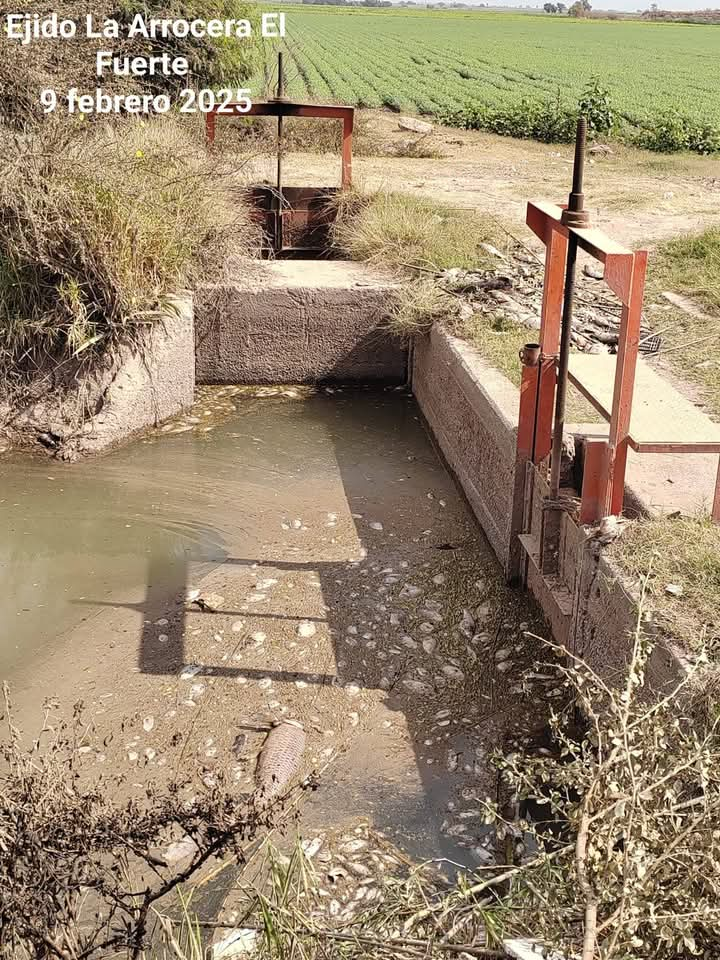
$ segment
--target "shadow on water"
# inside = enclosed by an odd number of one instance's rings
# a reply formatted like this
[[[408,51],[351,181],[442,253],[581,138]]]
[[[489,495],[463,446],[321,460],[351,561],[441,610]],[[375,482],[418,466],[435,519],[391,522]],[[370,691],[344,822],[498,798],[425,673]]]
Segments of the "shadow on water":
[[[382,690],[388,708],[402,713],[415,754],[419,791],[399,790],[391,777],[382,777],[387,758],[379,755],[371,736],[360,734],[353,750],[352,773],[335,784],[334,802],[340,814],[361,799],[375,810],[377,827],[398,831],[406,845],[426,855],[468,858],[439,828],[450,791],[444,767],[428,766],[421,741],[426,728],[395,688],[399,674],[383,685],[385,667],[380,659],[357,660],[338,646],[355,614],[348,611],[348,568],[352,563],[371,569],[396,568],[401,557],[413,568],[430,565],[443,549],[444,569],[452,568],[455,545],[470,564],[478,551],[485,567],[500,576],[484,539],[431,446],[413,400],[402,391],[365,391],[321,394],[299,403],[240,401],[237,415],[203,436],[194,431],[139,444],[92,464],[32,466],[41,496],[50,497],[39,475],[54,475],[52,490],[84,487],[84,496],[54,497],[51,513],[65,510],[58,525],[47,514],[33,520],[34,534],[15,537],[9,561],[16,569],[26,543],[42,542],[47,564],[44,591],[51,605],[53,590],[60,593],[55,632],[108,608],[133,614],[141,622],[137,659],[140,673],[175,677],[191,656],[186,644],[191,619],[235,616],[270,623],[325,622],[334,645],[335,671],[278,670],[270,661],[260,669],[225,663],[200,664],[199,676],[323,685],[355,682],[370,690]],[[303,609],[273,613],[244,609],[195,610],[177,601],[207,573],[218,567],[317,575],[327,616]],[[325,536],[300,548],[281,529],[282,520],[303,511],[306,516],[332,511],[353,522],[338,545]],[[427,520],[429,490],[448,500],[444,513],[433,503],[433,520]],[[368,531],[369,517],[381,522],[388,535]],[[67,561],[65,582],[47,571]],[[112,585],[96,572],[106,564],[111,569]],[[162,643],[158,643],[158,619],[167,616]],[[144,584],[136,582],[139,561],[146,569]],[[378,627],[378,647],[391,642]],[[45,622],[44,635],[51,644],[53,628]],[[35,575],[33,561],[25,563],[25,574]],[[82,593],[76,587],[82,577],[88,578]],[[361,544],[368,552],[358,564]]]

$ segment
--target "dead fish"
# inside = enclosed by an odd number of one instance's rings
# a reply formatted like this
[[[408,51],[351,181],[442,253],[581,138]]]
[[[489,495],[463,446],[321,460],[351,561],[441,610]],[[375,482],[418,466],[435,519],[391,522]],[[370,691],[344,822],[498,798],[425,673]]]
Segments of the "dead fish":
[[[259,755],[256,776],[257,789],[265,800],[275,797],[291,780],[298,770],[305,746],[306,736],[302,723],[294,720],[284,720],[271,730]]]
[[[37,439],[38,442],[48,449],[57,449],[61,440],[60,436],[49,431],[38,434]]]
[[[232,745],[231,750],[237,760],[241,760],[245,757],[248,740],[247,733],[239,733],[235,738]]]

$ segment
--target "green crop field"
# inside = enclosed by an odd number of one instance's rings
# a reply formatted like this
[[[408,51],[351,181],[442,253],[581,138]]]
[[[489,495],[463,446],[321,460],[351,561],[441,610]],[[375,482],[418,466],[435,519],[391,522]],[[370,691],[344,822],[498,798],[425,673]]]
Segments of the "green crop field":
[[[368,107],[386,107],[432,115],[475,113],[488,117],[524,109],[528,103],[573,110],[586,84],[595,76],[608,92],[618,125],[631,129],[656,129],[673,111],[695,128],[707,127],[706,135],[720,130],[720,26],[614,20],[577,20],[569,17],[460,11],[386,9],[353,9],[304,5],[287,7],[288,36],[286,40],[288,85],[292,96],[341,101]],[[471,125],[490,127],[486,122]]]

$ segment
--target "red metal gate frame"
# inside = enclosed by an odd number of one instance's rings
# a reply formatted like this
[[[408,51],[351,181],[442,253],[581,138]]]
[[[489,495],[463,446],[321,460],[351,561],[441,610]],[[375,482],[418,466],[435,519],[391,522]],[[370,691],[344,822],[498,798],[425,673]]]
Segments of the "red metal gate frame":
[[[527,225],[546,246],[544,285],[538,362],[523,364],[517,442],[517,475],[513,530],[519,533],[523,525],[523,492],[528,463],[537,466],[549,456],[552,448],[553,414],[557,381],[557,365],[561,331],[564,277],[569,235],[573,233],[581,249],[604,265],[604,281],[620,301],[622,307],[608,440],[587,438],[579,519],[581,524],[595,523],[603,517],[622,514],[628,449],[631,445],[641,453],[720,453],[720,444],[695,442],[639,443],[631,437],[631,415],[640,340],[640,331],[648,256],[647,251],[631,252],[598,229],[569,227],[561,223],[562,207],[549,203],[529,202],[527,212]],[[711,516],[715,523],[720,523],[720,466],[719,462]],[[574,381],[571,373],[570,380],[598,410],[604,413],[602,405],[581,383]]]
[[[343,130],[341,185],[343,189],[349,189],[352,182],[352,141],[354,125],[354,108],[340,105],[323,105],[298,103],[286,99],[252,103],[250,110],[245,109],[242,104],[232,103],[214,109],[206,114],[206,137],[210,146],[215,142],[217,117],[246,117],[250,116],[287,117],[297,117],[336,120],[342,121]]]
[[[517,450],[518,460],[539,464],[551,453],[553,413],[557,380],[557,357],[560,341],[564,277],[569,233],[573,232],[581,249],[604,265],[605,282],[621,302],[622,308],[612,410],[608,440],[594,440],[587,443],[580,522],[591,523],[608,514],[619,514],[622,510],[630,424],[647,262],[647,251],[629,251],[598,229],[567,227],[561,223],[562,207],[549,203],[530,203],[527,212],[527,225],[546,246],[545,270],[540,339],[540,360],[537,366],[523,366]]]

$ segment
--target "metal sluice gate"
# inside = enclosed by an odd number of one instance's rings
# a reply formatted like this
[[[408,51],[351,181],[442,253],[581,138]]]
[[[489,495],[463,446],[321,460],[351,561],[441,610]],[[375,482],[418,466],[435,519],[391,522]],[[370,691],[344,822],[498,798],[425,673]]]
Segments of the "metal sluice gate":
[[[276,175],[274,184],[257,184],[248,188],[247,195],[256,220],[263,229],[265,255],[279,258],[298,257],[311,258],[329,255],[331,229],[336,217],[335,199],[341,191],[349,189],[352,183],[352,144],[355,109],[344,105],[302,103],[293,101],[285,96],[283,54],[278,53],[278,83],[276,96],[264,102],[253,103],[249,110],[234,102],[217,108],[206,115],[206,139],[211,146],[215,141],[218,117],[273,117],[277,118]],[[285,185],[283,172],[284,119],[293,117],[337,121],[342,123],[341,172],[340,187],[301,187]]]

